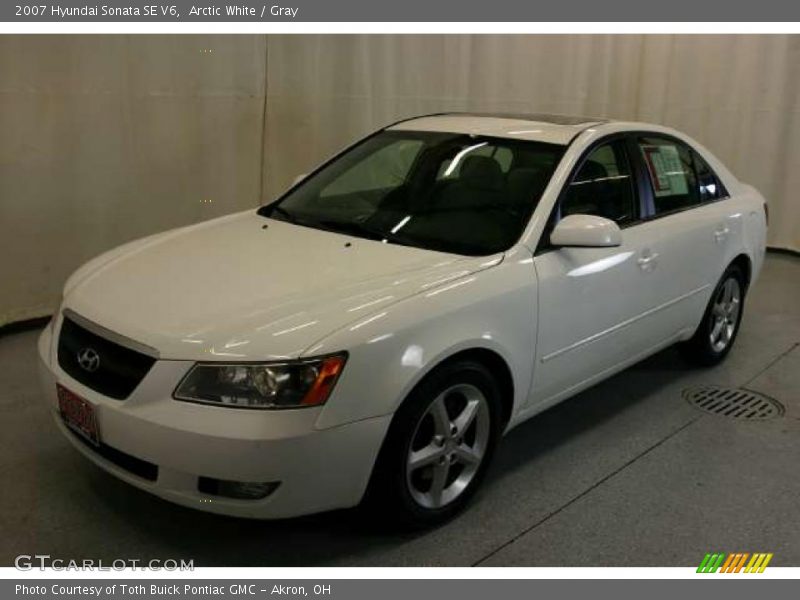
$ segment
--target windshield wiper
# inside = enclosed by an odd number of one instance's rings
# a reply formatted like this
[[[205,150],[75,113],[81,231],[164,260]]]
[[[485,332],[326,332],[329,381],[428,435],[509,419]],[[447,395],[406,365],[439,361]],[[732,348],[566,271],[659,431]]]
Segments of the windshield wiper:
[[[409,246],[413,244],[390,231],[385,231],[370,227],[363,223],[328,220],[322,220],[315,223],[322,228],[336,232],[354,235],[378,241],[384,241],[396,244]]]
[[[321,229],[334,232],[347,234],[374,240],[409,246],[413,245],[390,231],[382,231],[368,226],[362,223],[324,219],[320,220],[301,218],[279,205],[274,205],[261,215],[271,217],[278,215],[280,219],[296,225]]]

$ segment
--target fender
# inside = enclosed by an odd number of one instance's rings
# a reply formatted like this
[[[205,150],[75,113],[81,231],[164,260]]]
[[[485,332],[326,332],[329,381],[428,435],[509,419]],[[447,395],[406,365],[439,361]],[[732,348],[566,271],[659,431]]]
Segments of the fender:
[[[464,350],[480,348],[494,352],[505,361],[511,373],[514,390],[512,417],[526,403],[531,385],[535,354],[537,305],[536,276],[530,252],[521,245],[507,252],[505,260],[498,265],[449,282],[406,299],[382,311],[373,313],[357,322],[332,334],[305,351],[305,355],[316,355],[348,349],[349,357],[343,375],[315,425],[321,429],[369,418],[393,413],[415,385],[442,361]],[[372,392],[365,401],[365,388]]]

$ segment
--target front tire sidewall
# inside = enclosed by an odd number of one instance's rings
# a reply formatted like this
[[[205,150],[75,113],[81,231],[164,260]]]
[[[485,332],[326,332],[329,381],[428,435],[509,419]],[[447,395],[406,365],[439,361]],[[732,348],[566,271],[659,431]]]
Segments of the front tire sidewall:
[[[376,463],[368,494],[369,506],[380,511],[383,520],[387,517],[387,508],[394,523],[384,523],[404,529],[414,529],[433,525],[447,520],[457,513],[475,493],[481,482],[492,459],[501,431],[500,390],[490,372],[480,363],[469,361],[458,361],[440,366],[415,387],[398,410],[393,420]],[[411,495],[406,478],[406,461],[418,423],[439,393],[456,384],[469,384],[478,388],[486,398],[490,416],[489,437],[481,464],[475,474],[462,493],[447,505],[437,508],[427,508],[420,505]]]

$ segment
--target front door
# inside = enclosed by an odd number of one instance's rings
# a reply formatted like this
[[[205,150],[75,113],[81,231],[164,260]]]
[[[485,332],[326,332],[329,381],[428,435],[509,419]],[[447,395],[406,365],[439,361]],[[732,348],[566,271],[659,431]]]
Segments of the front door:
[[[601,378],[609,372],[640,357],[653,346],[651,312],[657,302],[654,292],[659,274],[658,257],[651,247],[649,228],[641,220],[641,209],[626,140],[621,138],[613,141],[602,143],[590,152],[560,198],[554,217],[555,221],[571,214],[591,214],[615,220],[622,230],[622,246],[606,248],[544,248],[533,258],[538,280],[539,307],[537,352],[534,385],[530,400],[532,405],[554,402]]]

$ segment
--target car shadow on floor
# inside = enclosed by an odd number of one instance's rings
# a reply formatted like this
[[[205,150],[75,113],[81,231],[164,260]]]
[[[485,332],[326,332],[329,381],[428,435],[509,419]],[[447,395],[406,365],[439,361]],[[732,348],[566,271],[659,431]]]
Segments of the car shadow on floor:
[[[588,430],[596,427],[666,386],[690,376],[696,370],[681,357],[675,346],[652,356],[620,373],[607,379],[537,415],[509,432],[502,442],[493,471],[495,476],[514,468]]]
[[[285,520],[259,521],[214,515],[174,505],[131,487],[87,463],[86,472],[96,498],[122,521],[139,530],[136,537],[152,537],[152,546],[172,557],[193,558],[196,566],[298,566],[358,562],[358,557],[409,543],[432,532],[399,533],[389,526],[377,526],[357,509],[337,511]],[[687,372],[687,367],[675,349],[668,349],[548,410],[516,428],[504,438],[480,496],[492,494],[492,483],[563,443],[619,413]],[[459,518],[469,519],[469,511]]]

